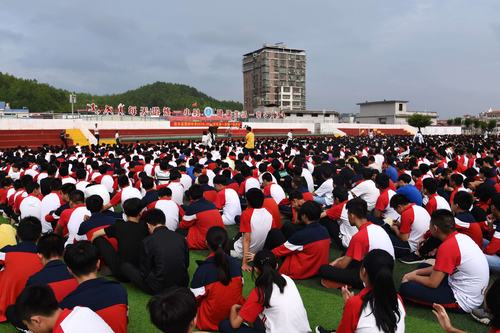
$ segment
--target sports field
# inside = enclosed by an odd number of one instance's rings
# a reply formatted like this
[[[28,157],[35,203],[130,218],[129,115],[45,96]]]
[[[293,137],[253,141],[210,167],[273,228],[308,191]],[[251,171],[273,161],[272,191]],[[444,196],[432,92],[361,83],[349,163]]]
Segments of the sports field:
[[[324,289],[317,278],[296,282],[307,310],[310,324],[312,329],[317,325],[321,325],[327,328],[335,328],[338,324],[342,314],[343,302],[340,291]],[[130,284],[126,284],[129,298],[129,332],[135,333],[158,332],[150,323],[146,307],[149,297]],[[442,332],[430,309],[405,304],[407,312],[406,327],[407,332]],[[477,323],[468,315],[449,314],[454,326],[468,332],[487,332],[487,327]],[[196,260],[203,260],[208,253],[207,251],[191,251],[189,272],[192,277],[196,268]],[[395,277],[398,285],[403,274],[415,268],[415,266],[402,264],[398,262],[395,269]],[[243,295],[247,296],[253,286],[252,278],[250,273],[244,273],[245,286]],[[0,324],[0,333],[12,333],[17,332],[8,324]],[[331,249],[331,259],[340,256],[339,251]],[[238,227],[229,227],[228,230],[231,236],[236,233]]]

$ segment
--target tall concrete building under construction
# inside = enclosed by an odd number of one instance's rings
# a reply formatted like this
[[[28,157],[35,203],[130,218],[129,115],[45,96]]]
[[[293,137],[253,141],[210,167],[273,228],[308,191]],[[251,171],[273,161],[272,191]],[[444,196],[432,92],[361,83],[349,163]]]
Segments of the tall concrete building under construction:
[[[306,93],[305,88],[306,66],[306,54],[304,50],[294,49],[289,48],[281,43],[279,44],[264,44],[262,48],[246,54],[243,57],[244,104],[244,109],[250,113],[257,111],[264,111],[268,108],[278,108],[282,110],[288,110],[295,111],[306,110]]]

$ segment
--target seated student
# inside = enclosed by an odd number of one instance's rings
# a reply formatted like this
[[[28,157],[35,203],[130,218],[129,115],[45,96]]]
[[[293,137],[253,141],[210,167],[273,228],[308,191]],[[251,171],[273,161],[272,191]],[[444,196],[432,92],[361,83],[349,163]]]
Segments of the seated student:
[[[50,221],[47,221],[46,216],[51,212],[56,210],[64,203],[61,197],[61,192],[60,194],[62,184],[60,179],[56,178],[50,178],[50,190],[51,192],[44,196],[41,202],[41,213],[42,233],[47,233],[52,231],[53,229]]]
[[[350,242],[345,255],[338,258],[329,264],[321,267],[319,273],[322,279],[321,284],[328,288],[338,288],[344,285],[349,285],[360,290],[364,286],[359,276],[359,270],[363,259],[368,252],[374,249],[381,249],[386,251],[394,257],[394,249],[389,237],[383,228],[368,221],[367,218],[368,211],[366,202],[360,198],[356,198],[350,200],[347,204],[348,218],[351,225],[357,227],[359,231],[353,236]]]
[[[264,196],[263,192],[259,189],[253,188],[246,193],[247,207],[241,216],[240,227],[241,237],[234,242],[234,249],[231,253],[231,256],[242,259],[242,269],[249,272],[251,269],[247,261],[247,256],[251,253],[255,253],[263,249],[265,243],[268,236],[269,232],[274,226],[274,221],[272,215],[267,209],[263,208]]]
[[[253,261],[254,267],[253,269],[256,274],[255,287],[250,293],[247,299],[243,305],[236,304],[232,306],[229,319],[221,322],[218,329],[222,333],[244,332],[269,333],[287,333],[291,332],[302,333],[310,332],[307,314],[299,292],[294,282],[290,277],[281,274],[276,270],[277,264],[276,258],[269,250],[262,250],[256,253]],[[245,325],[244,322],[253,324],[252,328]]]
[[[394,221],[389,232],[389,235],[394,246],[396,258],[401,258],[402,263],[416,263],[421,262],[424,260],[415,253],[417,250],[418,246],[423,239],[425,234],[429,229],[430,216],[424,208],[411,203],[404,195],[397,194],[392,197],[390,203],[391,207],[401,216],[400,221]]]
[[[180,181],[181,177],[181,173],[178,170],[174,169],[170,171],[170,181],[167,186],[167,187],[171,189],[172,193],[172,200],[174,200],[178,205],[182,205],[183,204],[184,196],[185,189]]]
[[[460,191],[455,195],[454,200],[451,204],[452,211],[455,217],[455,224],[456,230],[460,233],[468,235],[481,249],[483,246],[483,236],[481,227],[479,222],[476,222],[475,218],[470,212],[473,203],[473,199],[472,195],[464,191]]]
[[[147,305],[148,312],[149,312],[151,321],[161,332],[168,333],[172,332],[179,333],[193,333],[197,322],[197,307],[196,300],[192,293],[186,288],[176,288],[165,293],[151,298]]]
[[[363,282],[364,287],[356,296],[345,287],[342,288],[342,295],[344,299],[344,307],[342,317],[336,332],[388,332],[403,333],[405,330],[405,321],[406,313],[403,303],[396,290],[393,279],[394,259],[390,254],[380,249],[370,250],[363,260],[360,271],[360,277]],[[320,326],[316,328],[316,332],[322,333],[332,332]]]
[[[481,250],[470,237],[456,232],[454,215],[448,210],[438,210],[433,213],[430,223],[430,230],[433,236],[442,241],[438,249],[434,266],[420,264],[419,269],[408,273],[403,276],[400,288],[400,293],[403,298],[413,302],[431,307],[434,304],[441,304],[446,308],[470,312],[481,305],[483,301],[483,293],[488,284],[489,278],[488,264]]]
[[[145,176],[141,178],[141,185],[145,192],[143,197],[142,198],[141,202],[143,207],[147,207],[150,204],[158,200],[159,200],[159,195],[157,189],[155,189],[155,186],[154,179],[150,177]]]
[[[369,168],[362,169],[363,180],[353,187],[350,193],[355,197],[359,197],[367,202],[368,211],[372,211],[375,207],[376,202],[378,197],[380,196],[380,192],[375,183],[372,179],[373,175],[373,170]]]
[[[323,205],[328,207],[332,205],[333,201],[331,194],[334,187],[333,182],[332,176],[332,172],[330,168],[325,168],[320,172],[322,179],[325,179],[321,184],[317,190],[313,193],[314,197],[314,201],[315,201]]]
[[[180,219],[185,215],[183,208],[176,203],[176,202],[172,200],[172,192],[170,188],[166,187],[163,187],[157,190],[159,199],[151,203],[147,207],[147,209],[160,209],[164,213],[166,220],[165,224],[168,229],[175,232],[178,228]]]
[[[242,175],[244,179],[240,184],[238,192],[239,196],[243,197],[251,188],[260,189],[260,183],[258,179],[258,178],[252,176],[251,168],[247,166],[243,166],[241,171],[241,175]]]
[[[80,168],[75,171],[76,175],[77,181],[75,185],[75,188],[83,192],[85,191],[85,189],[89,184],[90,183],[86,180],[87,178],[87,172],[85,169],[81,168]]]
[[[388,175],[382,173],[377,175],[375,181],[377,187],[380,191],[380,195],[377,199],[373,212],[373,216],[383,221],[386,219],[390,219],[391,221],[396,220],[400,217],[398,213],[391,207],[390,202],[391,198],[397,193],[390,188],[390,179]]]
[[[155,294],[160,293],[173,286],[187,286],[189,279],[187,270],[189,265],[189,254],[187,244],[185,240],[181,235],[166,228],[164,215],[159,209],[152,209],[143,213],[140,221],[146,223],[150,235],[145,238],[142,242],[141,255],[139,267],[136,267],[131,264],[126,262],[122,264],[121,268],[122,272],[132,283],[145,292],[149,294]]]
[[[131,186],[130,185],[130,180],[126,175],[122,175],[118,177],[118,183],[120,190],[113,196],[109,202],[103,206],[103,210],[107,210],[118,205],[122,205],[125,201],[131,198],[137,198],[142,199],[142,196],[139,190]]]
[[[299,213],[300,218],[305,227],[297,231],[282,245],[273,249],[272,253],[278,257],[284,257],[283,263],[279,269],[279,272],[288,276],[294,279],[306,279],[316,275],[322,265],[328,264],[330,247],[331,240],[327,230],[322,225],[318,223],[321,213],[321,208],[319,204],[315,202],[306,202],[301,207]]]
[[[491,271],[500,272],[500,193],[498,193],[492,198],[491,207],[491,215],[488,220],[488,224],[490,227],[493,234],[490,240],[486,242],[485,246],[483,250],[484,253]]]
[[[282,205],[287,202],[286,201],[286,196],[285,192],[282,187],[274,182],[271,173],[267,172],[262,175],[262,177],[263,183],[262,183],[264,194],[264,195],[268,197],[272,197],[278,205]]]
[[[64,254],[64,260],[68,267],[79,283],[78,287],[64,298],[60,303],[61,308],[66,309],[73,309],[80,306],[87,307],[98,314],[112,329],[114,332],[121,333],[127,332],[128,316],[128,298],[126,289],[120,283],[102,278],[97,277],[99,262],[97,250],[89,241],[81,241],[67,247]]]
[[[450,194],[450,198],[449,203],[450,201],[450,206],[452,205],[456,194],[461,191],[466,191],[466,190],[463,186],[463,182],[464,178],[461,174],[455,173],[454,173],[449,176],[449,187],[446,188],[451,191]]]
[[[203,191],[203,196],[206,200],[216,204],[217,196],[217,190],[213,187],[209,185],[208,186],[209,179],[207,175],[201,174],[197,179],[198,184],[202,187]],[[215,187],[215,182],[214,185]]]
[[[116,223],[116,219],[113,213],[108,211],[103,211],[103,202],[101,197],[97,195],[94,195],[87,198],[85,202],[87,208],[90,214],[86,220],[81,223],[78,232],[78,236],[86,236],[86,239],[90,240],[94,239],[93,234]],[[106,238],[106,240],[112,244],[113,248],[117,249],[117,243],[116,239]]]
[[[399,176],[397,184],[397,188],[396,193],[403,195],[411,202],[421,207],[423,201],[421,192],[413,185],[410,184],[412,180],[411,176],[405,173]]]
[[[72,309],[61,309],[55,296],[53,291],[47,286],[36,285],[25,288],[19,296],[16,303],[16,311],[19,318],[26,327],[28,332],[39,333],[55,332],[58,333],[84,333],[89,332],[110,333],[114,332],[108,324],[98,315],[87,307],[83,307],[77,306]]]
[[[147,227],[144,221],[140,221],[142,206],[141,200],[137,198],[132,198],[125,201],[123,205],[123,210],[126,217],[126,221],[118,220],[116,222],[94,232],[91,239],[98,250],[99,254],[114,276],[119,280],[126,280],[121,271],[121,263],[128,262],[137,267],[140,265],[140,252],[142,244],[142,240],[148,235]]]
[[[282,226],[282,221],[281,216],[280,207],[284,207],[283,205],[279,206],[272,197],[269,197],[265,196],[263,204],[263,208],[267,209],[271,214],[273,216],[273,220],[275,224],[275,229],[280,229]]]
[[[357,226],[352,226],[349,222],[347,210],[348,196],[349,196],[347,190],[343,187],[338,186],[333,189],[332,193],[334,200],[332,207],[321,214],[322,221],[324,221],[322,224],[326,226],[332,238],[340,249],[347,249],[352,238],[358,231]]]
[[[20,219],[30,216],[32,216],[40,220],[41,220],[41,208],[42,210],[41,201],[41,194],[39,189],[39,185],[35,182],[29,182],[25,184],[25,190],[28,195],[20,201],[19,208]]]
[[[86,207],[84,201],[84,195],[82,191],[74,190],[70,195],[70,208],[63,211],[55,229],[55,233],[65,236],[67,235],[68,238],[66,242],[66,246],[73,243],[75,241],[85,240],[87,239],[85,235],[82,236],[78,235],[79,228],[84,219],[85,216],[89,216],[91,215],[90,211]]]
[[[223,176],[216,176],[213,180],[214,186],[217,193],[216,199],[214,203],[218,210],[222,210],[222,217],[224,225],[233,225],[236,223],[236,219],[241,215],[241,205],[238,194],[235,190],[226,186],[227,182],[227,178]]]
[[[58,221],[63,211],[70,208],[69,202],[70,200],[70,195],[76,188],[74,184],[67,183],[61,186],[61,191],[60,191],[62,203],[58,208],[50,212],[45,216],[45,220],[50,223],[53,229],[55,229]]]
[[[6,320],[6,310],[8,306],[14,304],[18,295],[20,294],[30,276],[41,270],[43,266],[37,254],[36,242],[39,238],[41,234],[41,222],[37,219],[33,217],[28,217],[20,220],[17,230],[17,236],[20,242],[17,245],[9,246],[0,249],[0,276],[0,323]]]
[[[231,306],[234,304],[243,304],[244,300],[242,296],[243,281],[241,267],[238,261],[226,254],[225,249],[227,248],[228,238],[226,230],[220,227],[211,227],[208,232],[206,239],[210,252],[208,257],[205,261],[200,262],[191,282],[191,290],[194,294],[198,303],[198,310],[196,320],[197,329],[217,331],[219,322],[229,317]]]
[[[436,193],[438,185],[437,181],[433,178],[425,178],[422,182],[423,188],[423,192],[424,196],[423,203],[430,216],[433,212],[439,209],[445,209],[451,211],[451,207],[444,197],[441,196]]]
[[[214,226],[224,226],[224,224],[221,216],[215,205],[203,198],[203,191],[200,185],[194,184],[188,192],[188,195],[192,201],[190,205],[186,207],[184,215],[179,225],[179,229],[187,229],[187,235],[186,237],[187,243],[190,249],[206,249],[207,245],[205,241],[208,230]]]

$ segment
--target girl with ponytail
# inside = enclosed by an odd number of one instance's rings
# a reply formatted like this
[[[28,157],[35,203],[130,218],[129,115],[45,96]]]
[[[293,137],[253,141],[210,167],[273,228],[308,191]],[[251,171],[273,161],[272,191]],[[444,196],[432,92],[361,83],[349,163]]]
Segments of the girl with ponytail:
[[[369,252],[363,260],[360,272],[360,277],[365,287],[359,294],[354,295],[345,287],[342,288],[342,293],[345,303],[342,319],[336,332],[341,333],[351,332],[390,333],[403,333],[405,330],[405,312],[402,301],[396,291],[393,278],[394,258],[387,252],[380,249],[376,249]],[[317,327],[316,332],[320,333],[329,332],[321,327]]]
[[[243,283],[241,267],[239,261],[229,256],[226,251],[227,250],[228,236],[224,228],[215,226],[209,229],[206,236],[206,242],[208,247],[211,252],[205,261],[200,262],[191,282],[191,290],[197,298],[198,307],[196,325],[199,330],[217,331],[219,322],[228,317],[233,304],[243,304],[244,300],[242,296]]]
[[[250,293],[246,301],[243,306],[236,304],[232,307],[229,320],[222,321],[218,330],[222,333],[231,333],[235,332],[244,333],[303,333],[310,332],[306,310],[294,281],[289,277],[278,272],[276,258],[272,252],[267,250],[262,250],[257,253],[253,259],[254,268],[252,272],[255,282],[255,287]],[[243,323],[252,324],[251,328]]]

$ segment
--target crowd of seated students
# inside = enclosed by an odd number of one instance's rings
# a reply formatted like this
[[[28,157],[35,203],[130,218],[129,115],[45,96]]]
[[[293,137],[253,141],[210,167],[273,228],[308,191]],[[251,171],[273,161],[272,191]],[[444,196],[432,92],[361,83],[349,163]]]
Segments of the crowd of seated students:
[[[447,136],[429,138],[417,146],[407,137],[306,138],[293,140],[265,139],[254,141],[254,149],[245,149],[245,142],[221,140],[208,147],[197,142],[59,147],[7,150],[0,153],[0,208],[8,224],[0,224],[0,322],[8,321],[18,328],[35,332],[76,332],[80,323],[90,320],[96,331],[126,332],[128,323],[128,295],[121,283],[130,283],[153,297],[148,306],[152,323],[165,332],[189,332],[195,329],[226,332],[310,332],[309,318],[294,281],[314,278],[325,288],[341,289],[345,304],[337,332],[371,331],[404,332],[406,312],[403,302],[432,307],[445,331],[459,331],[447,320],[446,310],[468,313],[494,330],[500,329],[499,287],[494,275],[500,271],[500,152],[495,138]],[[188,273],[190,251],[208,250],[207,260],[200,262],[192,279]],[[243,297],[243,271],[254,272],[255,287],[247,298]],[[414,270],[409,266],[401,281],[395,281],[393,271],[396,262],[420,265]],[[316,326],[317,333],[330,331]],[[348,288],[360,290],[356,296]]]

